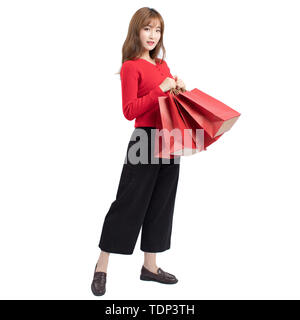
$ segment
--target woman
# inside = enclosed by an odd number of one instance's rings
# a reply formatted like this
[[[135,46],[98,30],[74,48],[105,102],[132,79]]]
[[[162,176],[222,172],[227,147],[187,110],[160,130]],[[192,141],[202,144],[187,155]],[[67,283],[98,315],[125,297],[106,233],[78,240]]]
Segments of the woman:
[[[156,253],[170,249],[173,214],[179,173],[180,156],[173,156],[165,163],[163,158],[155,160],[153,156],[154,137],[153,132],[156,128],[156,122],[159,111],[158,102],[158,97],[167,95],[167,90],[185,88],[183,81],[172,76],[166,61],[157,58],[160,49],[165,53],[163,42],[164,22],[160,14],[154,9],[145,7],[138,10],[132,17],[122,51],[122,66],[120,72],[122,91],[122,99],[123,113],[126,119],[131,120],[135,119],[135,127],[128,146],[117,193],[116,200],[112,203],[104,221],[99,246],[101,252],[94,271],[94,276],[91,288],[93,293],[98,296],[104,294],[106,290],[107,267],[110,253],[132,254],[141,228],[142,229],[140,250],[144,251],[144,263],[141,270],[140,279],[144,280],[170,284],[175,284],[179,280],[173,275],[159,268],[156,263]],[[140,148],[135,153],[137,144]]]

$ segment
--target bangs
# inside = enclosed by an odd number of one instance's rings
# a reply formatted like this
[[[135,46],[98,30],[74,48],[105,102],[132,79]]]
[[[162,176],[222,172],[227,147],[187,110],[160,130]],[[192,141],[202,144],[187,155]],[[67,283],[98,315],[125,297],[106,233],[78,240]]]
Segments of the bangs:
[[[161,26],[159,18],[155,17],[148,19],[143,26],[143,27],[153,24],[152,26],[156,25],[158,29],[159,27],[161,30]]]

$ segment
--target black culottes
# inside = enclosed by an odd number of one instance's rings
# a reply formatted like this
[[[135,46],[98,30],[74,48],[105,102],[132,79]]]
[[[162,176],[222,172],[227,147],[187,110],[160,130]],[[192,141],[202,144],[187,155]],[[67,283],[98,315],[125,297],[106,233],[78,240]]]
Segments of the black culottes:
[[[153,133],[156,129],[153,127],[138,127],[134,129],[128,145],[115,201],[111,205],[105,217],[99,244],[99,248],[104,251],[112,253],[127,254],[132,254],[134,250],[139,233],[142,228],[140,249],[145,252],[161,252],[170,248],[173,216],[176,193],[179,175],[180,161],[180,156],[176,156],[172,159],[155,158],[160,163],[153,163],[154,159],[153,153],[154,145]],[[141,152],[148,150],[146,162],[133,163],[128,157],[130,148],[134,150],[137,144],[145,146],[145,139],[141,139],[137,134],[138,130],[144,130],[147,136],[147,147],[138,149],[136,155],[141,157]]]

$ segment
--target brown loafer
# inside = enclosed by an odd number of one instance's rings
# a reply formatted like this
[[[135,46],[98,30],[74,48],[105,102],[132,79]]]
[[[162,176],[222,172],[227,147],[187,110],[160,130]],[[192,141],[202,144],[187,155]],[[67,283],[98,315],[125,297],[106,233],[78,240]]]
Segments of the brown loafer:
[[[154,281],[166,284],[174,284],[178,282],[178,279],[173,275],[164,271],[160,268],[158,268],[157,274],[150,271],[143,266],[141,270],[140,280],[150,281]]]
[[[103,272],[96,272],[97,265],[96,263],[93,280],[91,285],[91,289],[94,295],[99,296],[101,296],[105,294],[106,290],[106,283],[107,273]]]

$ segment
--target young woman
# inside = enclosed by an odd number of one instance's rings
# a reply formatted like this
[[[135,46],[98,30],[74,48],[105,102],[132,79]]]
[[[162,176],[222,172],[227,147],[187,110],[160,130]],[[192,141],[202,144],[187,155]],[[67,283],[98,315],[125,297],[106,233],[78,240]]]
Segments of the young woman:
[[[129,142],[117,192],[116,199],[112,204],[104,220],[99,246],[101,252],[94,271],[94,275],[91,287],[93,294],[99,296],[104,294],[106,290],[107,267],[110,253],[132,254],[141,228],[142,228],[140,249],[144,252],[144,263],[141,270],[140,279],[172,284],[178,281],[176,277],[158,267],[156,263],[156,253],[170,249],[173,214],[179,173],[180,156],[171,156],[167,163],[161,158],[155,162],[153,155],[154,145],[153,132],[156,128],[156,118],[159,112],[158,97],[167,95],[167,90],[185,88],[183,81],[172,76],[165,60],[157,58],[159,51],[163,50],[163,58],[166,54],[163,42],[164,22],[160,14],[154,9],[145,7],[138,10],[132,17],[122,51],[122,66],[120,72],[122,92],[122,99],[123,113],[126,119],[131,120],[135,119],[135,128]],[[132,161],[134,155],[148,161]],[[137,153],[131,152],[137,143],[140,147]]]

